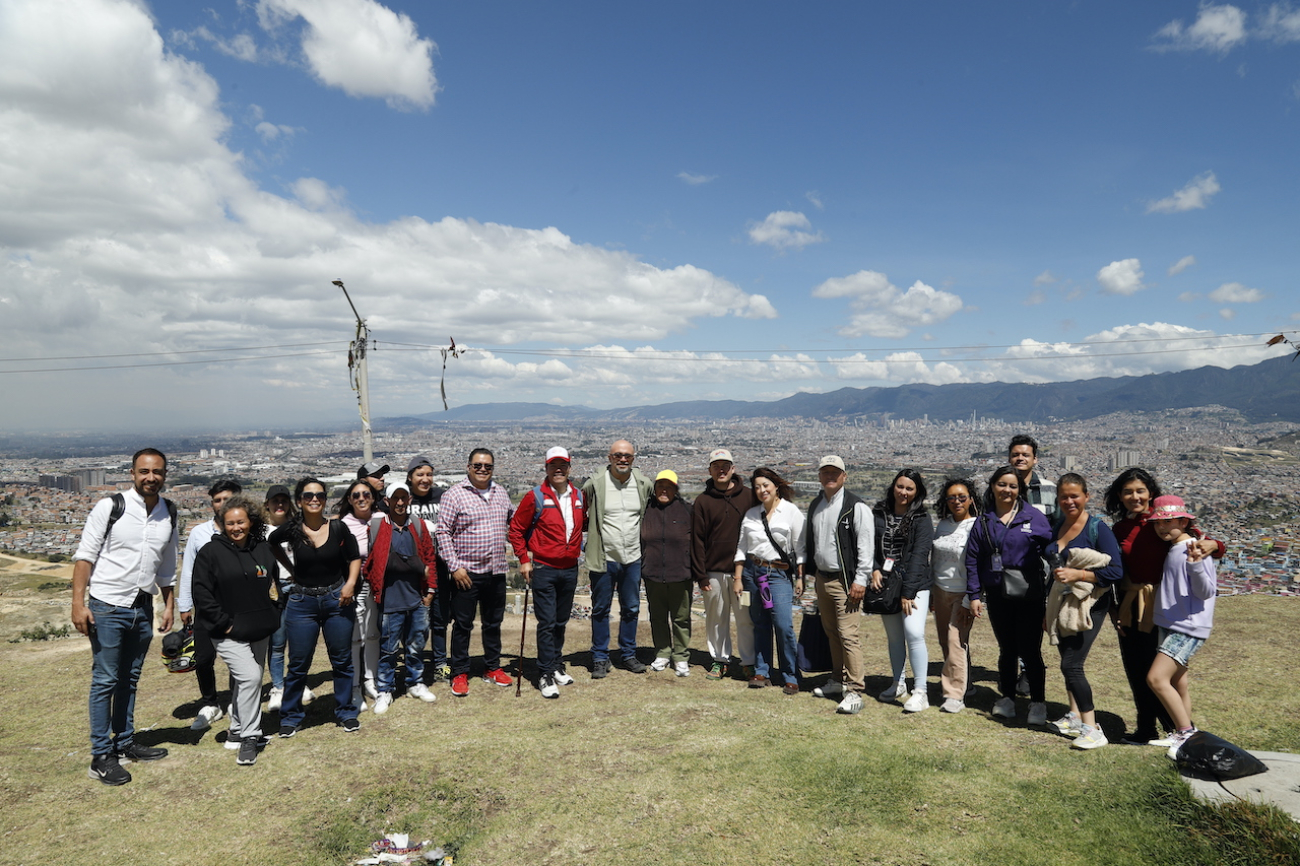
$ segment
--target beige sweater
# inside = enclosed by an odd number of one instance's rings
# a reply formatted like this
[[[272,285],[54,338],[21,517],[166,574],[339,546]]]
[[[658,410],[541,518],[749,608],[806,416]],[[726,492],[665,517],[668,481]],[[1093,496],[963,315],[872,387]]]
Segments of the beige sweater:
[[[1108,589],[1091,583],[1081,581],[1070,584],[1053,582],[1047,603],[1046,622],[1050,645],[1058,645],[1060,636],[1069,636],[1089,630],[1093,624],[1090,613],[1094,602]],[[1088,548],[1074,548],[1069,551],[1067,567],[1094,570],[1110,565],[1110,556]]]

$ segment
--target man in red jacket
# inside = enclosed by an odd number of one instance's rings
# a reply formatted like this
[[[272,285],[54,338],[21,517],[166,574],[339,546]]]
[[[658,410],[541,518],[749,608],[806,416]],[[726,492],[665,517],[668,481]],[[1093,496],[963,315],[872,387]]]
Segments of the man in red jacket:
[[[508,539],[520,562],[520,574],[531,586],[535,611],[539,678],[538,686],[544,698],[559,698],[558,685],[573,683],[562,662],[565,632],[572,608],[577,581],[577,568],[582,548],[582,529],[584,521],[584,502],[580,492],[569,483],[570,461],[568,452],[563,447],[553,447],[545,454],[546,479],[520,502],[510,523]]]

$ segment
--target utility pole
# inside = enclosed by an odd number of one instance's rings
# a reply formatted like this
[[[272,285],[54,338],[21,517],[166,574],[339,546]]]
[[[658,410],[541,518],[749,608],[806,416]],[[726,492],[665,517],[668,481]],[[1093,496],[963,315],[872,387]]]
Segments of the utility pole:
[[[367,365],[367,352],[369,341],[369,330],[352,301],[343,282],[339,279],[331,282],[342,290],[356,318],[357,326],[356,335],[349,348],[349,366],[352,386],[357,392],[362,425],[363,461],[369,464],[373,459],[373,445],[370,418]]]

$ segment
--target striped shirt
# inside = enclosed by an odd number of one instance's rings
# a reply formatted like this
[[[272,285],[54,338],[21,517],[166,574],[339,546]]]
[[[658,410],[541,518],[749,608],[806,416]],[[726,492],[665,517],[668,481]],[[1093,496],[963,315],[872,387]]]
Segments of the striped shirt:
[[[504,488],[494,482],[485,490],[476,489],[466,478],[452,487],[441,497],[435,534],[438,551],[452,572],[462,568],[472,573],[503,574],[507,571],[506,558],[507,530],[513,511],[508,494]]]

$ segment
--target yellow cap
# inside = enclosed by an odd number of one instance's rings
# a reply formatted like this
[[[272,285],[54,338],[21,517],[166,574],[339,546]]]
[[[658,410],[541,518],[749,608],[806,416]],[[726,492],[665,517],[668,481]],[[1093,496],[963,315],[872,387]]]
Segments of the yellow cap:
[[[667,480],[677,487],[678,484],[678,476],[673,470],[662,470],[655,478],[656,483],[661,480]]]

